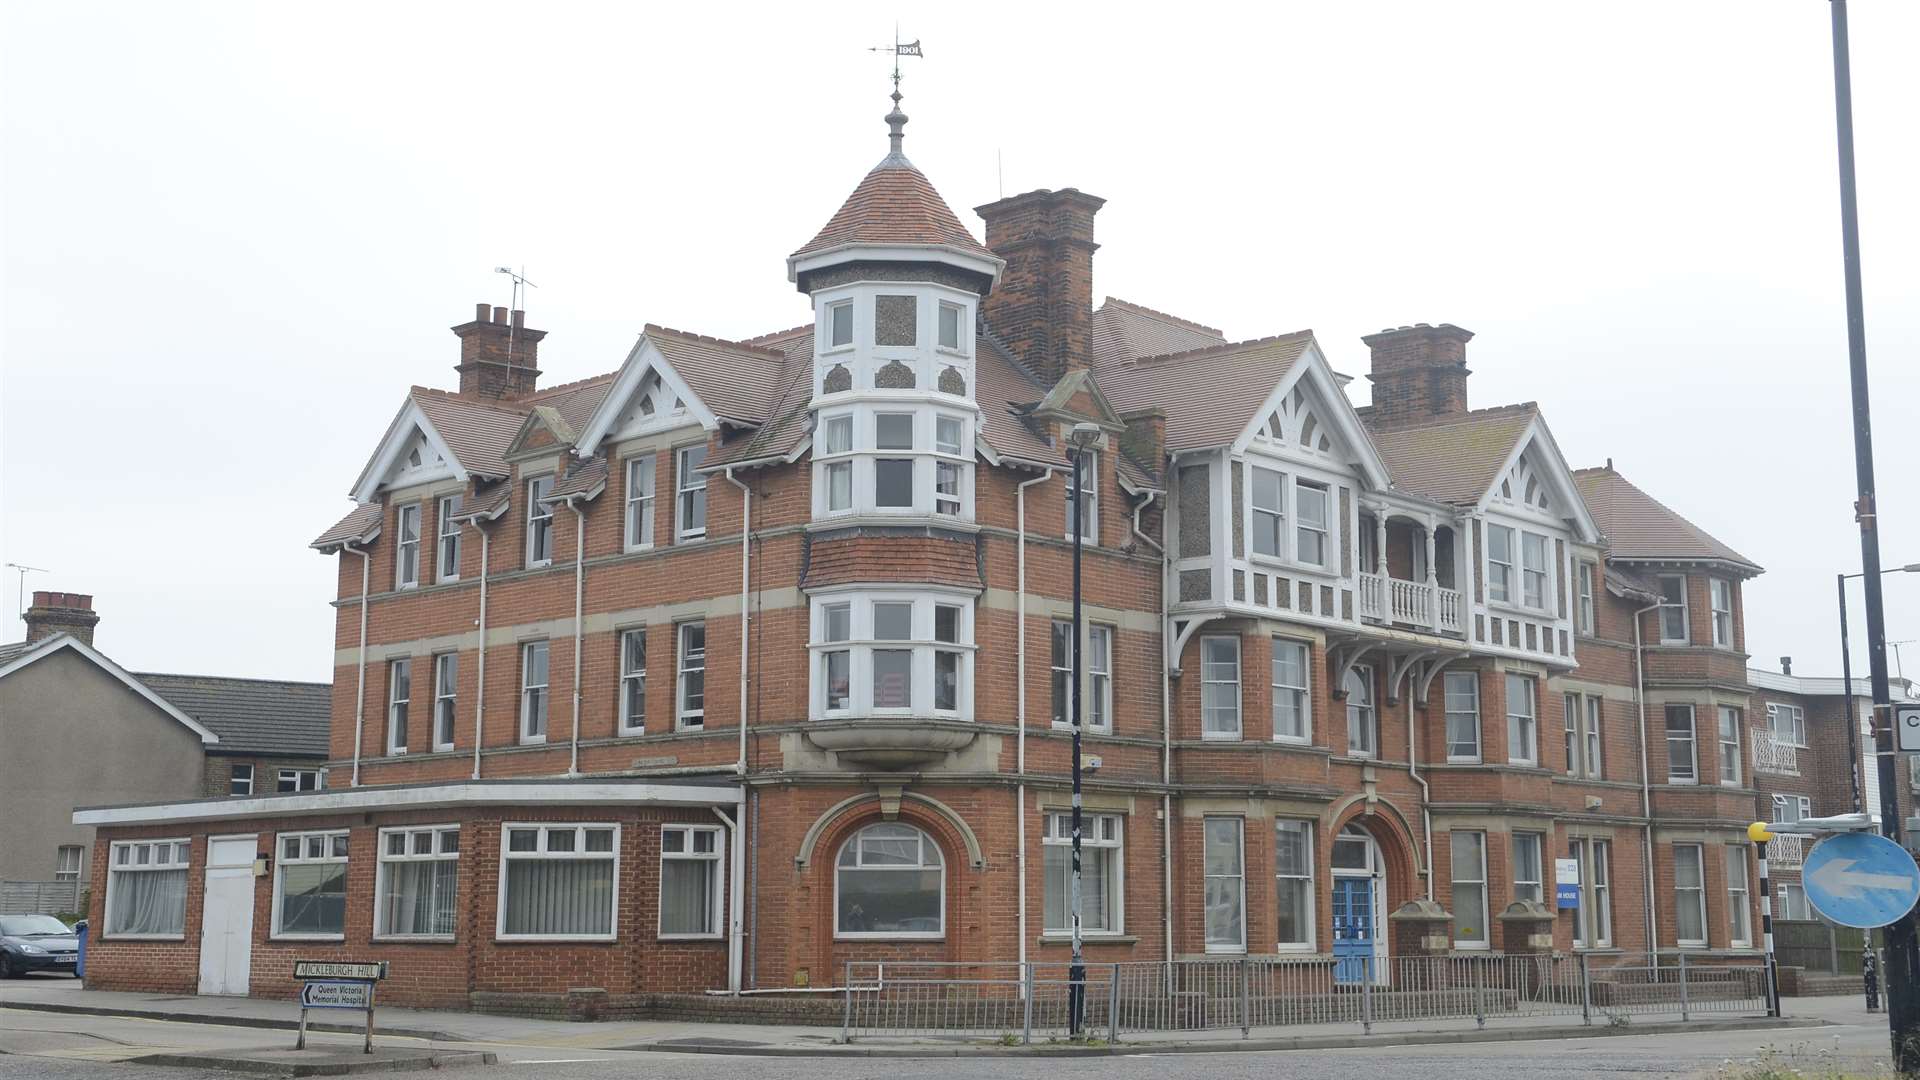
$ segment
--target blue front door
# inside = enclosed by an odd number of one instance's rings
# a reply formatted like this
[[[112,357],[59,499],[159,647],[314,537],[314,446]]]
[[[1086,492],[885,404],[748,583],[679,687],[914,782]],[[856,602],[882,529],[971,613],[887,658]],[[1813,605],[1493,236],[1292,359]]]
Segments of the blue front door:
[[[1336,959],[1335,976],[1337,983],[1359,983],[1366,979],[1370,973],[1375,931],[1372,880],[1364,877],[1336,877],[1333,882],[1332,909],[1333,952]]]

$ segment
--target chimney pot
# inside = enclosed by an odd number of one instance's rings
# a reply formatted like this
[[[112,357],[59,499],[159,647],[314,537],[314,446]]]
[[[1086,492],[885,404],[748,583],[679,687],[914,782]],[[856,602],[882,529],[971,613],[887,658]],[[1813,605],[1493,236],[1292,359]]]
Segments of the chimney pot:
[[[476,307],[475,322],[488,322],[490,314],[490,305],[485,302],[476,303]]]
[[[522,309],[514,309],[511,313],[511,324],[515,329],[524,328],[525,311]]]
[[[475,321],[451,327],[460,340],[460,362],[455,366],[460,375],[459,393],[463,396],[494,401],[515,401],[535,393],[539,373],[537,362],[538,345],[547,332],[525,327],[524,311],[513,311],[510,324],[508,307],[478,304]]]
[[[1792,656],[1781,656],[1780,661],[1783,675],[1791,676],[1792,672]]]
[[[507,308],[503,306],[493,306],[491,321],[497,324],[505,324],[507,321]]]
[[[92,595],[55,591],[36,590],[33,594],[33,604],[23,615],[27,628],[26,643],[32,644],[63,633],[71,635],[85,644],[92,645],[94,628],[100,618],[92,609]]]

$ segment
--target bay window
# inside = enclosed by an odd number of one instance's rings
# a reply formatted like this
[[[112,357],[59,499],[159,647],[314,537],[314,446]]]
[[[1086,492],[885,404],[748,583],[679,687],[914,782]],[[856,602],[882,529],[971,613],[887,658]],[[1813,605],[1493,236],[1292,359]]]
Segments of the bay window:
[[[1723,848],[1729,901],[1729,944],[1736,948],[1752,947],[1750,899],[1748,880],[1748,852],[1747,845],[1727,845]]]
[[[279,938],[340,938],[344,936],[349,835],[345,830],[318,832],[278,834],[279,856],[275,863],[275,893],[273,909],[272,935]]]
[[[1455,918],[1454,944],[1456,948],[1480,950],[1489,948],[1487,882],[1485,849],[1486,833],[1476,831],[1454,831],[1450,833],[1452,905]]]
[[[1314,860],[1311,822],[1298,820],[1277,819],[1275,857],[1277,924],[1277,946],[1280,951],[1312,951],[1315,942],[1314,885]]]
[[[1603,948],[1612,946],[1610,888],[1610,840],[1574,838],[1569,841],[1569,854],[1578,868],[1579,900],[1573,914],[1573,945],[1579,948]]]
[[[1538,833],[1515,832],[1512,836],[1512,892],[1514,901],[1527,900],[1545,903],[1542,847],[1543,836]]]
[[[1668,756],[1668,783],[1673,784],[1691,784],[1697,782],[1698,775],[1693,706],[1686,704],[1667,704],[1664,711],[1664,725]]]
[[[1238,637],[1224,636],[1208,636],[1201,639],[1203,739],[1237,739],[1241,737],[1240,644]]]
[[[1719,783],[1725,786],[1737,786],[1741,783],[1742,747],[1740,735],[1742,713],[1738,708],[1720,705],[1717,710],[1718,721]]]
[[[1122,931],[1123,867],[1122,821],[1119,815],[1082,813],[1082,855],[1081,912],[1083,933],[1092,934],[1117,934]],[[1071,813],[1047,813],[1043,833],[1044,931],[1050,934],[1070,932],[1069,882],[1071,866]]]
[[[1658,581],[1663,606],[1659,610],[1659,637],[1662,644],[1685,644],[1689,639],[1689,625],[1687,605],[1686,578],[1680,575],[1660,575]]]
[[[937,344],[940,349],[958,352],[963,350],[962,335],[963,331],[964,309],[960,305],[941,301],[938,306]]]
[[[459,845],[458,826],[437,826],[424,828],[382,829],[379,836],[374,933],[375,938],[394,937],[452,938],[455,934]]]
[[[850,347],[853,343],[854,312],[852,300],[847,300],[827,305],[827,348],[832,349]]]
[[[1707,943],[1707,916],[1704,871],[1703,845],[1698,844],[1674,844],[1673,848],[1676,924],[1676,940],[1680,946],[1704,947]]]
[[[1733,647],[1732,601],[1730,581],[1710,578],[1710,603],[1712,626],[1712,642],[1716,647],[1729,648]]]
[[[510,823],[503,825],[502,864],[496,935],[500,939],[549,940],[613,940],[618,882],[619,825]]]
[[[1241,953],[1246,950],[1243,818],[1228,816],[1206,816],[1203,820],[1203,893],[1205,948],[1207,952]]]
[[[106,903],[106,936],[136,938],[176,938],[184,936],[190,842],[184,838],[117,842],[111,846]]]
[[[814,598],[812,620],[812,714],[817,718],[879,714],[926,715],[965,719],[971,718],[974,652],[971,598],[955,595],[862,590]]]
[[[818,518],[841,514],[919,514],[971,519],[973,511],[973,467],[971,421],[965,414],[902,406],[878,410],[867,404],[854,404],[819,417],[813,450],[814,516]]]
[[[904,822],[880,822],[866,826],[846,841],[835,862],[835,935],[842,938],[881,938],[936,939],[944,936],[944,857],[937,844],[924,831]]]
[[[720,828],[713,826],[663,825],[661,831],[661,862],[660,905],[658,936],[662,938],[718,938],[721,934],[723,859]]]

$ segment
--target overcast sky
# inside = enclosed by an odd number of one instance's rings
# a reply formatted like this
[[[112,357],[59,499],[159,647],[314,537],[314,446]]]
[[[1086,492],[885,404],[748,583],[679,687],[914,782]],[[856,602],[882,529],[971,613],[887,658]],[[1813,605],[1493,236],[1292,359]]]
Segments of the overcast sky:
[[[928,54],[907,62],[908,153],[977,232],[971,207],[1030,188],[1075,186],[1104,197],[1094,289],[1252,337],[1312,327],[1338,369],[1364,374],[1363,333],[1421,320],[1469,327],[1474,406],[1537,399],[1574,466],[1606,461],[1768,570],[1747,589],[1748,645],[1759,666],[1791,653],[1799,673],[1837,673],[1833,573],[1858,566],[1826,0],[1631,0],[1112,5],[661,5],[403,4],[251,5],[0,3],[0,360],[0,559],[48,568],[27,586],[95,593],[102,649],[133,669],[328,678],[335,565],[305,545],[349,508],[347,490],[411,384],[455,386],[453,325],[509,295],[494,265],[525,264],[548,385],[613,369],[647,321],[735,338],[807,321],[783,267],[885,150],[886,60],[862,50],[901,30]],[[1920,398],[1920,65],[1920,4],[1854,0],[1853,51],[1866,299],[1886,561],[1920,561],[1914,409]],[[1889,638],[1920,638],[1920,573],[1887,579]]]

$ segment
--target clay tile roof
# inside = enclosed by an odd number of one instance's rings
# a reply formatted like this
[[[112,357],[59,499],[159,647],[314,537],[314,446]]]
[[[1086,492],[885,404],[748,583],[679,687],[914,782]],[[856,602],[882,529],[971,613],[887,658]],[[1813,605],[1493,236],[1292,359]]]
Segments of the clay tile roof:
[[[1226,339],[1220,330],[1110,297],[1093,314],[1091,333],[1091,354],[1096,370],[1103,365],[1130,361],[1138,358],[1203,348],[1223,343]]]
[[[492,521],[505,511],[510,498],[512,485],[500,482],[489,492],[477,489],[471,498],[465,499],[455,516],[459,520]]]
[[[902,157],[890,156],[869,172],[819,233],[791,257],[796,259],[841,246],[860,244],[942,245],[997,262],[999,258],[972,236],[923,173]]]
[[[531,406],[516,407],[464,398],[442,391],[417,386],[410,389],[411,397],[468,473],[488,477],[510,476],[510,469],[504,457]]]
[[[524,404],[528,406],[543,405],[552,407],[574,432],[582,431],[610,390],[618,374],[616,371],[545,389],[524,399]]]
[[[1610,467],[1575,470],[1574,479],[1597,524],[1608,539],[1611,557],[1632,560],[1705,560],[1732,563],[1758,573],[1762,568],[1718,540],[1625,479]]]
[[[783,378],[788,362],[787,354],[773,348],[703,336],[649,324],[644,333],[710,411],[725,421],[755,425],[765,422],[784,389]]]
[[[982,412],[981,437],[997,456],[1025,462],[1065,467],[1068,461],[1063,450],[1040,436],[1023,417],[1024,411],[1045,396],[1047,388],[1029,375],[989,331],[976,334],[975,378],[974,397]]]
[[[1370,431],[1371,437],[1397,489],[1432,500],[1457,505],[1475,505],[1491,487],[1521,436],[1539,413],[1532,402],[1474,411],[1441,423]]]
[[[207,676],[141,673],[134,677],[161,697],[215,733],[220,741],[212,750],[219,753],[249,753],[323,758],[328,755],[332,684]]]
[[[563,499],[568,496],[596,493],[604,489],[608,476],[608,461],[603,455],[583,460],[575,460],[571,462],[565,476],[557,482],[551,491],[547,501]]]
[[[383,512],[380,503],[359,504],[344,517],[313,540],[309,547],[325,551],[350,542],[366,542],[377,532],[383,520]]]
[[[1166,410],[1165,448],[1169,453],[1229,444],[1253,422],[1256,412],[1312,341],[1311,330],[1237,343],[1220,343],[1177,353],[1136,358],[1130,363],[1111,363],[1094,369],[1099,384],[1116,411],[1122,414],[1154,406]]]

